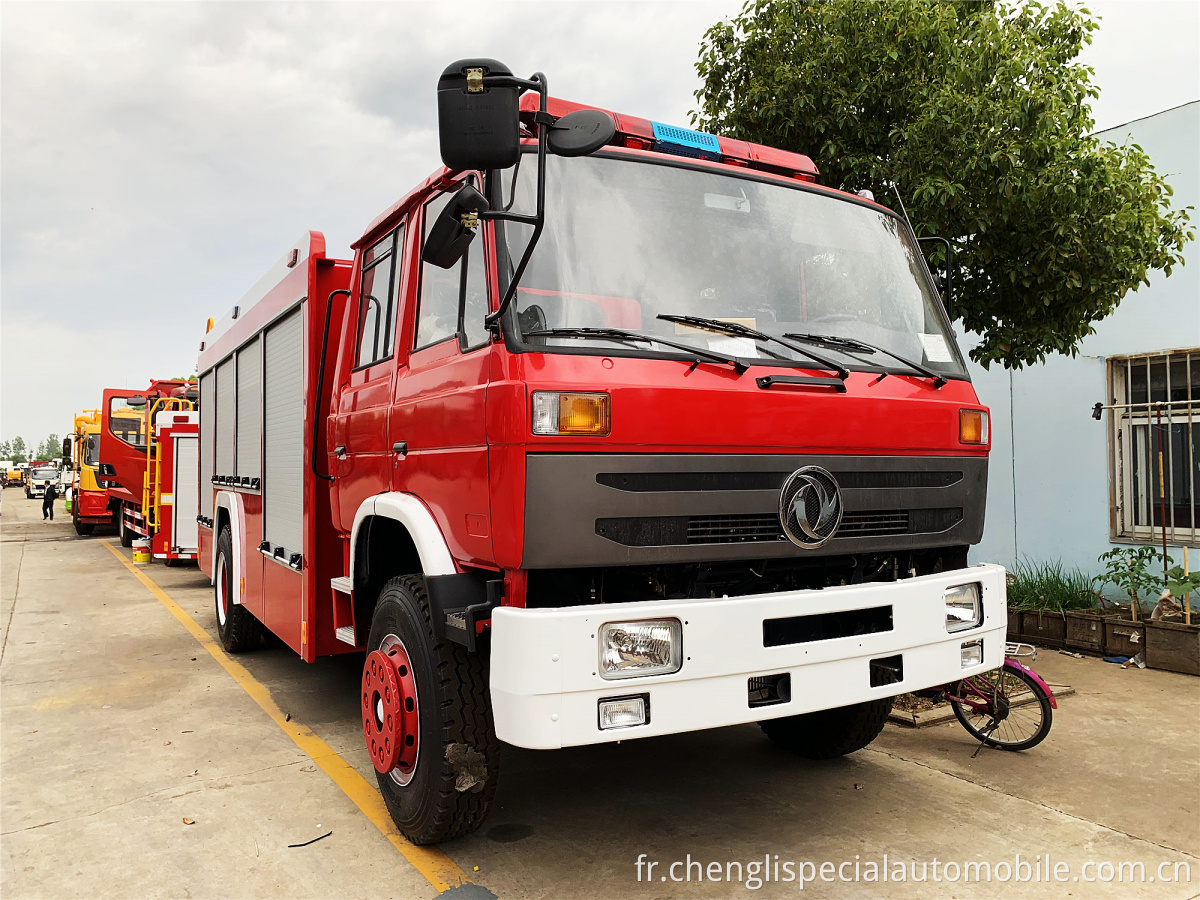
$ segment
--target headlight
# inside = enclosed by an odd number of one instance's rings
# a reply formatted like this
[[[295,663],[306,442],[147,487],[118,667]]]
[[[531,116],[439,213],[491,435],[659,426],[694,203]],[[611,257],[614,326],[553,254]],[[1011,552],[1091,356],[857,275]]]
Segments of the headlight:
[[[981,587],[979,582],[948,587],[944,593],[946,624],[947,631],[952,633],[976,627],[982,623]]]
[[[532,430],[535,435],[578,435],[607,436],[610,430],[610,404],[609,395],[604,393],[586,393],[542,392],[533,393],[533,411]]]
[[[960,444],[987,445],[989,438],[989,417],[987,411],[963,409],[960,413]]]
[[[681,644],[681,623],[676,619],[605,623],[598,632],[599,652],[599,674],[606,680],[672,673],[680,669],[682,657]]]

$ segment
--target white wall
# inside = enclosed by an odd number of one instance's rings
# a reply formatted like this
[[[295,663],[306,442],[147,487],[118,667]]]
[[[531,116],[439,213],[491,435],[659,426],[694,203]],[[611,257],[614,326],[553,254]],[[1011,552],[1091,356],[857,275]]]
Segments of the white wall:
[[[1096,325],[1096,333],[1083,341],[1077,358],[1054,354],[1046,363],[1014,372],[970,366],[980,399],[992,409],[993,448],[990,461],[987,517],[983,541],[972,550],[971,561],[994,561],[1009,566],[1021,558],[1036,562],[1056,560],[1094,574],[1101,569],[1095,558],[1111,548],[1108,486],[1107,423],[1091,419],[1091,406],[1106,397],[1106,362],[1107,357],[1200,347],[1200,254],[1195,240],[1185,247],[1186,264],[1167,277],[1161,272],[1151,273],[1149,285],[1127,295],[1112,316]],[[1128,141],[1141,145],[1174,189],[1173,207],[1200,207],[1200,102],[1194,102],[1100,134],[1101,138],[1120,145]],[[959,339],[965,352],[976,343],[969,334]],[[1194,566],[1200,566],[1200,554],[1193,554]]]

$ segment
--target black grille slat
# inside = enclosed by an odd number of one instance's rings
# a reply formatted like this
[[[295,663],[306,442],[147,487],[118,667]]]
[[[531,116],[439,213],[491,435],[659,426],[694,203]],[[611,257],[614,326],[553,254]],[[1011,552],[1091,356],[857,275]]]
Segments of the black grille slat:
[[[649,492],[683,492],[780,490],[792,472],[671,472],[601,473],[596,476],[596,483],[622,491],[642,493]],[[832,471],[832,475],[842,489],[905,489],[949,487],[963,478],[963,471]]]
[[[626,546],[662,546],[692,544],[731,544],[753,542],[786,542],[777,514],[771,513],[748,513],[695,516],[641,517],[600,519],[596,521],[596,534]],[[849,512],[845,514],[835,537],[880,537],[892,535],[935,533],[947,530],[962,520],[963,508],[935,508],[912,510],[888,510]]]

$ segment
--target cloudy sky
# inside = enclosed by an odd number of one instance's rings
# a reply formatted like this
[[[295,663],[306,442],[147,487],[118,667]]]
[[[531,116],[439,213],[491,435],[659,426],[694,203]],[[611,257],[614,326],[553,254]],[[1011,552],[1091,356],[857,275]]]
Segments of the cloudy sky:
[[[307,228],[324,231],[332,254],[343,255],[368,222],[437,166],[434,84],[443,66],[457,58],[477,55],[499,57],[520,74],[544,70],[554,94],[663,121],[687,124],[697,82],[693,68],[700,40],[707,26],[738,11],[741,2],[474,3],[4,3],[0,13],[0,438],[20,436],[35,444],[51,432],[67,433],[74,411],[98,404],[102,387],[143,387],[151,378],[192,373],[206,318],[221,316]],[[1103,129],[1200,98],[1200,4],[1192,0],[1088,3],[1103,23],[1085,57],[1103,93],[1093,111]]]

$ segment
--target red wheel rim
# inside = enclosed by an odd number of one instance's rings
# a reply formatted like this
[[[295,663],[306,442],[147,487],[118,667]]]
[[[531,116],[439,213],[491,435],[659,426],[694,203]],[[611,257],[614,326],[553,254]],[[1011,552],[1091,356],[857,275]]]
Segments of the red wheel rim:
[[[393,643],[385,641],[386,650],[376,650],[368,654],[364,664],[361,695],[363,725],[366,742],[374,767],[383,775],[397,770],[401,776],[410,776],[416,764],[419,731],[416,686],[409,657],[402,643],[392,636]]]

